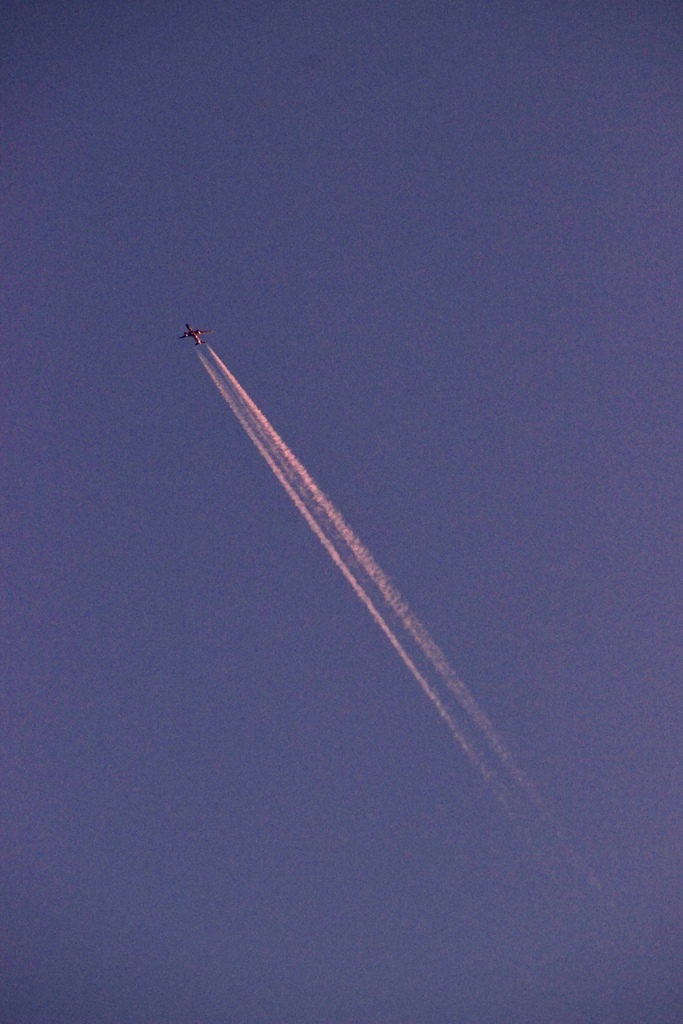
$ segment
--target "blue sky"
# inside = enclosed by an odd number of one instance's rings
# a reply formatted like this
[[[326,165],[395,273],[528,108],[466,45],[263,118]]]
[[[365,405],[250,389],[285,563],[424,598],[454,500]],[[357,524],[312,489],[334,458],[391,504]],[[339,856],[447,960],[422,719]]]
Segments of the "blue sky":
[[[674,4],[207,3],[123,6],[8,4],[2,19],[3,554],[0,1019],[10,1022],[327,1023],[679,1021],[681,1009],[681,673],[682,110],[681,19]],[[388,572],[467,684],[605,888],[573,899],[547,879],[374,624],[310,534],[180,335],[186,321],[214,329],[211,344]]]

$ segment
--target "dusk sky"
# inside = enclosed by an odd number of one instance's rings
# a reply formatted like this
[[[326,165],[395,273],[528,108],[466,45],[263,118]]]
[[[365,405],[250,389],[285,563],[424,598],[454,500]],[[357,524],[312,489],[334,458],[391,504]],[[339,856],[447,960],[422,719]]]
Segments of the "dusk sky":
[[[683,1011],[683,13],[675,2],[331,2],[8,2],[0,13],[2,516],[0,878],[0,1024],[681,1024]],[[205,372],[192,340],[179,340],[187,322],[213,331],[209,342],[409,601],[554,815],[569,847],[602,884],[569,889],[543,871],[508,816],[304,522]]]

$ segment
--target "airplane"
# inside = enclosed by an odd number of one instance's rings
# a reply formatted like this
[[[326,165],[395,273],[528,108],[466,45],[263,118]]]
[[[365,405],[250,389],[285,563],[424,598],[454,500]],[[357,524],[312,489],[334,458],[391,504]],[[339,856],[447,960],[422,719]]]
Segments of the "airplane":
[[[209,329],[205,330],[193,329],[188,322],[186,325],[187,331],[179,338],[187,338],[191,337],[195,339],[195,343],[198,345],[203,343],[200,336],[207,333],[214,333]]]

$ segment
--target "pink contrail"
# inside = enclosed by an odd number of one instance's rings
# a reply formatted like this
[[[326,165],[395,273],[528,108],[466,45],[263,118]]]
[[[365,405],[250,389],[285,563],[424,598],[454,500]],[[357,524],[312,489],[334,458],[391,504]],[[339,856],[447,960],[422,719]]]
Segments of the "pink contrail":
[[[468,689],[456,674],[443,653],[369,552],[225,365],[207,344],[197,350],[203,365],[246,432],[306,521],[447,725],[465,753],[504,806],[544,868],[554,875],[559,871],[558,857],[594,885],[599,885],[596,878],[566,843],[530,781],[518,766]],[[452,712],[425,673],[434,669],[457,700],[470,723],[508,776],[507,782],[492,765],[478,745],[456,721]],[[426,661],[426,668],[422,671],[405,647],[410,637]],[[378,600],[395,616],[393,629],[378,606]],[[373,599],[367,590],[374,584],[377,596]],[[396,634],[401,628],[407,635],[403,642]]]

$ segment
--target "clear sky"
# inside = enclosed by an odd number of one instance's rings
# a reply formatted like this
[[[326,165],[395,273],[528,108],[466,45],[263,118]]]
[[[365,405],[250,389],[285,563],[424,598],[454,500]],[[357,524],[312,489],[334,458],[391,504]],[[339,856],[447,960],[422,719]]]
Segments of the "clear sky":
[[[56,4],[11,0],[0,15],[1,116],[2,540],[0,871],[0,1021],[5,1024],[679,1024],[683,1011],[683,645],[683,411],[683,16],[674,2],[169,2]],[[192,342],[178,340],[186,321],[215,330],[210,342],[409,600],[604,887],[571,897],[542,873],[487,788],[283,492],[203,370]]]

